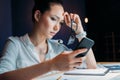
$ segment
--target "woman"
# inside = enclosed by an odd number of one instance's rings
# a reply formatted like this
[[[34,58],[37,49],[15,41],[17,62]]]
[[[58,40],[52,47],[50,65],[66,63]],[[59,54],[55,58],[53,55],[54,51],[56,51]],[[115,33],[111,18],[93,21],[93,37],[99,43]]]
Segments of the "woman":
[[[34,23],[33,29],[31,33],[27,33],[23,36],[19,37],[9,37],[7,41],[3,51],[3,55],[0,61],[0,80],[30,80],[38,76],[46,74],[50,72],[59,71],[65,71],[72,70],[84,63],[84,62],[82,61],[86,61],[87,68],[96,68],[96,62],[91,48],[88,53],[84,59],[82,58],[75,58],[75,56],[86,51],[86,49],[80,49],[73,51],[72,50],[67,48],[65,45],[61,44],[56,40],[51,39],[57,34],[65,20],[66,25],[69,26],[71,25],[71,19],[78,25],[78,29],[76,30],[75,31],[76,35],[80,35],[80,34],[84,33],[83,27],[82,27],[80,19],[78,15],[76,14],[71,14],[73,13],[68,14],[67,12],[64,12],[63,6],[61,0],[35,0],[35,4],[32,13],[32,19]],[[79,36],[78,38],[79,42],[84,36]],[[74,25],[74,29],[76,28]]]

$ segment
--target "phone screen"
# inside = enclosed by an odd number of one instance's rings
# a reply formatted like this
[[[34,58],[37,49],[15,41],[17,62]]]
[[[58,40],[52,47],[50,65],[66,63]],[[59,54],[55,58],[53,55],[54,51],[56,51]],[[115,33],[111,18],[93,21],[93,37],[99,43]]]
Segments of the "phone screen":
[[[83,53],[78,54],[76,57],[84,57],[92,46],[94,45],[94,41],[92,39],[85,37],[79,42],[79,43],[75,49],[75,50],[83,48],[87,48],[87,51]]]

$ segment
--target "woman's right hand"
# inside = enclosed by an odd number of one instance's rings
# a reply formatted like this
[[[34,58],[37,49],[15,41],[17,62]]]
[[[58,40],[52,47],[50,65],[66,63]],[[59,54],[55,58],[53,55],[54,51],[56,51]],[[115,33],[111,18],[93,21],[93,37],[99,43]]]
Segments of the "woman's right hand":
[[[72,26],[72,27],[75,31],[76,34],[78,34],[84,31],[80,17],[78,14],[65,12],[64,15],[64,19],[67,26],[71,27],[71,20],[72,20],[77,24]],[[76,31],[76,29],[77,29],[77,30]]]
[[[88,49],[77,49],[79,50],[71,51],[65,51],[60,54],[51,60],[52,64],[51,62],[52,66],[52,70],[65,71],[71,70],[76,68],[74,67],[80,66],[82,62],[82,58],[80,57],[81,58],[76,58],[75,56],[86,51]]]

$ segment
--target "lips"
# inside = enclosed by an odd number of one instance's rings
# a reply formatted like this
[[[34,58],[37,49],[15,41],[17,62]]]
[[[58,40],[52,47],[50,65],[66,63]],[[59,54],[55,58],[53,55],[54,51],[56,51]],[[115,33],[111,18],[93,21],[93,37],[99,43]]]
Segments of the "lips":
[[[56,33],[54,32],[50,32],[50,33],[53,37]]]

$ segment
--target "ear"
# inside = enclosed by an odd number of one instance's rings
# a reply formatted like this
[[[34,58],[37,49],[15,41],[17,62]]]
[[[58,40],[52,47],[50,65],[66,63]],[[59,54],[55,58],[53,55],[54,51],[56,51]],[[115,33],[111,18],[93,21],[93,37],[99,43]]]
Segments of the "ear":
[[[35,21],[38,22],[39,22],[41,14],[42,13],[38,10],[36,10],[34,16]]]

